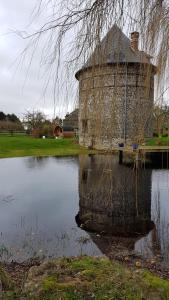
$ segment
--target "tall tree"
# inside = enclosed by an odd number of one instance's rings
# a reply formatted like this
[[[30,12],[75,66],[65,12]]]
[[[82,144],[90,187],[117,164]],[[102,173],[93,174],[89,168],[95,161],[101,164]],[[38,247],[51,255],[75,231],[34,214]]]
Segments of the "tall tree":
[[[37,129],[41,129],[46,119],[45,115],[40,111],[27,111],[24,115],[24,122],[23,120],[24,125],[28,128],[27,129],[31,131]]]
[[[6,116],[7,120],[15,123],[20,123],[20,119],[14,114],[7,114]]]
[[[0,121],[2,121],[6,120],[6,116],[1,110],[0,112]]]

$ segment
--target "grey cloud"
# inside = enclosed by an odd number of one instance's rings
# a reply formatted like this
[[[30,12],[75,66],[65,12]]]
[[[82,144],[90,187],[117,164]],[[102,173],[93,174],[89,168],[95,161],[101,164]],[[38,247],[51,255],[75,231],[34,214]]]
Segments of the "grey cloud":
[[[26,46],[28,41],[20,38],[15,34],[4,34],[12,30],[18,29],[30,31],[30,28],[26,26],[31,22],[32,15],[31,15],[37,1],[37,0],[22,1],[20,0],[0,0],[0,74],[0,109],[7,113],[11,113],[14,112],[20,116],[28,109],[42,109],[52,117],[53,111],[53,104],[52,81],[49,84],[49,88],[44,98],[44,89],[46,81],[47,80],[43,72],[39,74],[40,55],[42,50],[40,46],[39,50],[36,53],[27,77],[26,84],[24,85],[30,59],[30,54],[28,55],[23,64],[19,65],[20,53]],[[68,111],[72,109],[72,106],[67,103],[63,104],[61,108],[62,99],[64,96],[62,92],[57,97],[59,102],[56,111],[61,112],[62,116]],[[38,21],[39,23],[35,22],[34,29],[44,20],[42,15],[42,19]]]

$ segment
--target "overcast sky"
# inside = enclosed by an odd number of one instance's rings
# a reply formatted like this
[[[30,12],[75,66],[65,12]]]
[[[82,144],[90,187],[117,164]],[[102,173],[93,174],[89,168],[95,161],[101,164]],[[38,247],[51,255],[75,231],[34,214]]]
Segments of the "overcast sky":
[[[25,60],[23,64],[19,64],[20,54],[29,41],[23,40],[15,34],[5,34],[13,30],[24,30],[28,31],[33,27],[28,26],[32,19],[32,12],[38,0],[0,0],[0,111],[4,111],[6,113],[14,113],[21,117],[28,110],[39,109],[44,111],[49,117],[53,117],[53,103],[52,82],[45,96],[44,95],[44,79],[42,75],[39,71],[38,50],[34,60],[30,69],[26,77],[29,61],[29,57]],[[72,107],[67,105],[63,105],[63,101],[59,101],[61,96],[58,93],[58,106],[55,111],[63,115],[72,109]],[[39,24],[35,22],[33,26],[36,28]],[[42,16],[38,23],[46,16]]]
[[[50,81],[49,87],[45,95],[44,94],[46,80],[44,68],[39,69],[40,63],[41,51],[43,51],[43,46],[41,43],[39,46],[30,69],[28,67],[30,60],[29,54],[22,64],[20,63],[21,53],[28,43],[28,40],[21,39],[18,35],[13,33],[7,34],[13,30],[17,30],[31,32],[37,28],[47,20],[47,13],[45,9],[41,17],[32,23],[32,14],[36,4],[40,2],[40,0],[0,0],[0,111],[4,111],[6,113],[15,113],[21,118],[27,110],[41,110],[52,119],[54,113],[53,84],[52,78]],[[67,92],[65,92],[65,88],[61,91],[57,91],[56,96],[56,114],[62,117],[68,112],[73,110],[75,102],[77,99],[77,88],[78,84],[73,74],[71,74],[72,88]],[[59,75],[62,75],[61,84],[66,72],[63,66],[63,72]],[[71,41],[71,34],[69,33],[68,39]],[[168,92],[167,95],[168,100]]]

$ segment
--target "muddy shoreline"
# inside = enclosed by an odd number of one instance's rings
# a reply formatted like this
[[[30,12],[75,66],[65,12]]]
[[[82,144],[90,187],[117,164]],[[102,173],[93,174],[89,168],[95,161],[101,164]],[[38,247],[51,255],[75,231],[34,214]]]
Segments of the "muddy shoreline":
[[[160,277],[164,279],[169,279],[169,267],[162,257],[158,251],[154,256],[152,256],[147,258],[133,250],[133,246],[135,242],[135,238],[120,237],[116,237],[108,235],[104,233],[100,233],[88,232],[92,241],[94,241],[105,257],[106,257],[115,262],[119,262],[126,267],[131,269],[145,269]],[[39,259],[41,258],[30,259],[21,263],[17,262],[11,262],[7,263],[5,262],[1,263],[1,266],[14,282],[18,288],[21,288],[24,282],[31,267],[39,266],[45,261],[51,261],[57,259],[59,259],[54,257],[50,259]]]

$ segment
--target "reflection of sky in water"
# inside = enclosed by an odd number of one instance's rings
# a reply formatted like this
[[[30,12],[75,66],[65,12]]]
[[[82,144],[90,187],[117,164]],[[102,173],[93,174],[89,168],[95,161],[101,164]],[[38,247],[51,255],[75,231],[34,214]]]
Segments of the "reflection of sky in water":
[[[155,224],[155,228],[145,237],[140,239],[135,245],[135,250],[140,251],[140,252],[150,256],[158,254],[161,254],[164,260],[165,261],[169,261],[169,170],[152,170],[152,177],[151,200],[151,218]]]
[[[33,255],[42,255],[44,254],[48,256],[77,255],[82,252],[88,254],[95,254],[99,256],[100,252],[95,244],[90,242],[86,239],[80,237],[89,236],[85,232],[78,228],[75,222],[75,216],[78,211],[78,158],[42,158],[38,159],[34,158],[16,158],[14,159],[4,159],[0,160],[0,231],[1,235],[0,244],[0,255],[14,259],[20,258],[25,259]]]

